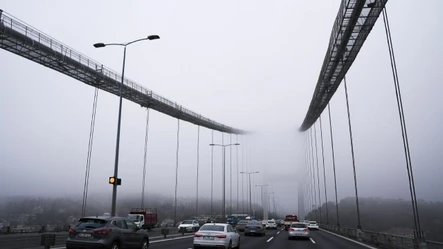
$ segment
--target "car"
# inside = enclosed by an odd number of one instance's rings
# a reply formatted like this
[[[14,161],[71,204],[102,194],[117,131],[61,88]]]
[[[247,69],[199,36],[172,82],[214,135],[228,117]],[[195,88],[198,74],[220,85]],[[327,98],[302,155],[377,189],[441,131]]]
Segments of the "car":
[[[222,247],[226,249],[229,248],[240,248],[240,236],[236,230],[229,224],[223,223],[207,223],[202,226],[197,233],[194,234],[193,247],[196,249],[203,247],[218,247],[216,248]]]
[[[318,230],[319,228],[319,227],[316,221],[309,221],[308,228],[311,230]]]
[[[292,239],[293,238],[304,238],[309,239],[310,237],[310,232],[307,225],[305,223],[301,222],[295,222],[291,224],[288,231],[288,240]]]
[[[266,225],[266,229],[277,229],[277,223],[273,220],[268,220]]]
[[[237,231],[245,231],[246,224],[251,220],[241,220],[237,223],[236,227]]]
[[[86,217],[80,218],[78,222],[69,229],[68,236],[66,242],[66,249],[82,249],[86,248],[90,249],[107,248],[117,249],[124,248],[132,248],[147,249],[149,246],[149,237],[147,232],[138,228],[135,223],[124,217],[98,216],[94,216],[92,217]]]
[[[264,236],[266,232],[265,228],[264,227],[260,222],[253,220],[252,220],[248,222],[245,227],[244,234],[245,236],[252,235],[259,235]]]
[[[178,227],[178,231],[181,232],[195,232],[199,230],[200,226],[197,220],[184,220]]]

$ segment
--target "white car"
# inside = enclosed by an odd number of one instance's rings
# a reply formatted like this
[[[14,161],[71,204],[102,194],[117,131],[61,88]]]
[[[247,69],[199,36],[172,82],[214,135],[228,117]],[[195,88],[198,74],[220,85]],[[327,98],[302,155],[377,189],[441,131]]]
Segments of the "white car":
[[[288,234],[288,240],[292,239],[293,238],[304,238],[309,239],[310,237],[310,233],[308,227],[308,225],[303,222],[294,222],[296,223],[292,223],[289,229]]]
[[[200,227],[198,222],[195,220],[184,220],[178,227],[178,231],[181,232],[194,232],[198,231]]]
[[[234,228],[230,224],[220,223],[207,223],[202,226],[198,232],[194,234],[193,245],[194,249],[202,247],[222,247],[227,248],[240,248],[240,236]]]
[[[266,225],[266,229],[277,229],[277,225],[275,221],[273,220],[268,220]]]
[[[309,221],[308,228],[308,229],[313,230],[318,230],[319,228],[319,227],[316,221]]]

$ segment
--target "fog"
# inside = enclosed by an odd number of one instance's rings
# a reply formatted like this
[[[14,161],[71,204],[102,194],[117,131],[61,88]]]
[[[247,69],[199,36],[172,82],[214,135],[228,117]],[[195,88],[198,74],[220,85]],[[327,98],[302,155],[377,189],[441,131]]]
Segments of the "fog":
[[[268,193],[274,192],[279,209],[288,212],[297,212],[297,189],[306,166],[305,146],[306,134],[298,131],[307,111],[321,68],[340,1],[252,1],[176,1],[82,1],[64,2],[48,0],[44,1],[0,1],[0,8],[34,27],[120,73],[123,51],[121,47],[94,48],[92,44],[99,42],[125,42],[157,33],[162,39],[128,46],[125,75],[145,87],[198,113],[224,124],[252,132],[248,136],[224,134],[201,127],[199,142],[199,196],[211,196],[211,143],[241,143],[238,147],[226,147],[227,203],[230,199],[230,180],[232,167],[232,199],[247,198],[248,177],[237,172],[261,172],[250,176],[254,203],[260,203],[260,188],[254,185],[268,184]],[[0,195],[81,196],[83,189],[94,88],[14,54],[0,49]],[[443,201],[442,134],[443,110],[439,95],[443,90],[443,49],[441,45],[443,16],[439,13],[443,2],[434,0],[421,4],[409,1],[389,1],[387,5],[402,92],[418,199]],[[359,195],[367,197],[410,198],[393,82],[384,28],[380,17],[347,75],[355,151]],[[177,120],[158,112],[150,110],[146,189],[147,193],[174,194],[175,181]],[[108,177],[113,176],[118,107],[118,97],[103,91],[99,91],[89,186],[89,193],[112,197]],[[147,110],[124,99],[123,106],[119,172],[122,183],[118,191],[118,197],[141,192],[146,118]],[[342,84],[330,102],[336,158],[339,199],[355,195],[344,92]],[[197,126],[180,120],[178,172],[178,196],[196,196]],[[329,120],[326,112],[322,115],[328,199],[333,200],[332,171]],[[214,147],[213,168],[214,198],[221,199],[222,147]]]

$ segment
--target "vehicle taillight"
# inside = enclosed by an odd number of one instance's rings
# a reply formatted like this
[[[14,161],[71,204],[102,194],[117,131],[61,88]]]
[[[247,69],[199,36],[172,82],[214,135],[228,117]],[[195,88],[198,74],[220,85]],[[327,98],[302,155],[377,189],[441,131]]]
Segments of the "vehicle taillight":
[[[305,228],[304,231],[309,231],[309,229],[307,228]]]
[[[291,231],[294,231],[294,229],[292,228],[288,229]]]
[[[226,238],[226,235],[224,234],[219,234],[221,235],[216,235],[217,238]]]
[[[94,229],[93,234],[97,235],[101,235],[105,236],[109,234],[110,231],[111,233],[112,229],[108,228],[104,228],[106,229],[95,230]]]
[[[202,237],[202,234],[200,234],[196,233],[195,235],[194,233],[194,237]]]
[[[75,234],[76,233],[76,229],[72,228],[69,229],[69,234]]]

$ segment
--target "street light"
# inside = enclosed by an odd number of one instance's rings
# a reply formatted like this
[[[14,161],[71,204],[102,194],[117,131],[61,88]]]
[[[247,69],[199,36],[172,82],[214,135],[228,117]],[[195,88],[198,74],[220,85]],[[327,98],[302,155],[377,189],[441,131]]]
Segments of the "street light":
[[[111,43],[107,44],[103,43],[95,43],[93,46],[96,48],[100,48],[113,45],[120,46],[124,46],[123,61],[122,72],[120,88],[119,95],[119,108],[118,119],[117,130],[116,147],[115,158],[114,173],[113,177],[117,180],[118,172],[119,155],[120,133],[121,124],[122,102],[122,94],[124,82],[125,63],[126,55],[126,47],[131,44],[141,41],[146,40],[151,40],[160,39],[159,35],[149,35],[149,36],[126,43]],[[116,208],[117,184],[113,185],[112,199],[111,216],[115,216],[116,212]]]
[[[208,145],[211,146],[219,146],[223,148],[223,153],[222,158],[223,156],[222,167],[222,222],[226,221],[225,220],[225,160],[225,148],[231,146],[236,146],[240,145],[239,143],[231,144],[225,144],[227,145],[220,144],[216,144],[212,143]]]
[[[267,207],[264,206],[266,206],[266,202],[264,198],[264,196],[263,187],[270,186],[267,184],[263,184],[265,185],[255,185],[256,187],[260,187],[261,189],[261,199],[263,211],[263,220],[268,220],[267,213]]]
[[[259,171],[254,171],[256,172],[239,172],[242,174],[248,174],[249,188],[249,203],[250,213],[252,216],[252,199],[251,182],[251,174],[259,173]]]

